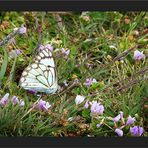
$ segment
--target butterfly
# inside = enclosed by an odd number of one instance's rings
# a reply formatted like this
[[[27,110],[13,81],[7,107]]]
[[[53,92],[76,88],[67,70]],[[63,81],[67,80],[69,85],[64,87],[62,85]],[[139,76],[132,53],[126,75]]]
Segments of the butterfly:
[[[56,67],[51,51],[47,48],[44,48],[43,50],[38,53],[38,54],[34,59],[32,64],[31,64],[24,70],[20,79],[20,86],[27,90],[29,90],[46,93],[49,94],[54,94],[58,89],[59,88],[58,83]]]

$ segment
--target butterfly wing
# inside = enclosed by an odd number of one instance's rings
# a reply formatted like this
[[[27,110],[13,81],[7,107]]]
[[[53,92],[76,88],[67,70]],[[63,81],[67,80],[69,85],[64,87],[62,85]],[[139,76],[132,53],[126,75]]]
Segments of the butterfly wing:
[[[34,90],[40,92],[51,93],[55,93],[58,88],[57,79],[57,75],[55,63],[53,59],[52,54],[47,48],[44,48],[35,58],[32,64],[27,67],[23,72],[20,81],[20,86],[24,88],[25,89],[30,90]]]

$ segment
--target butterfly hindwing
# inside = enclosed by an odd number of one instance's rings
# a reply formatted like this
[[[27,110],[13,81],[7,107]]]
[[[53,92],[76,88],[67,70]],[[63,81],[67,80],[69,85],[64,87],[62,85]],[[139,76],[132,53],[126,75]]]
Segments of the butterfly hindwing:
[[[20,84],[24,89],[31,90],[35,90],[40,92],[53,93],[57,90],[58,86],[57,81],[56,69],[54,59],[53,61],[52,53],[46,48],[45,48],[37,55],[33,61],[34,62],[30,65],[23,71],[22,76],[20,80]]]

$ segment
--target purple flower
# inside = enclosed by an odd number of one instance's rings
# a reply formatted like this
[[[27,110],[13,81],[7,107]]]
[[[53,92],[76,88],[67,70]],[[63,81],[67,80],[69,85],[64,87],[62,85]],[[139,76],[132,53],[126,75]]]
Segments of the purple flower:
[[[121,129],[117,128],[115,131],[118,135],[118,136],[122,137],[123,135],[123,131]]]
[[[123,117],[123,112],[121,111],[118,113],[120,114],[115,117],[111,119],[115,122],[117,122],[121,119],[122,121]]]
[[[70,50],[66,50],[63,48],[61,48],[61,50],[63,54],[63,55],[68,56],[70,54]]]
[[[45,47],[46,48],[50,50],[52,53],[53,49],[53,46],[50,44],[46,44]]]
[[[45,47],[42,45],[40,45],[38,49],[39,52],[43,50]]]
[[[85,86],[90,87],[91,83],[92,85],[92,80],[88,78],[87,78],[84,84]]]
[[[23,26],[19,29],[19,33],[22,34],[26,33],[27,29],[27,28]]]
[[[133,116],[133,118],[129,115],[128,119],[127,120],[126,125],[130,125],[134,123],[135,122],[135,118]]]
[[[139,61],[145,57],[145,54],[144,56],[143,51],[141,52],[137,50],[133,52],[135,53],[134,54],[133,59]]]
[[[87,100],[84,106],[85,109],[86,107],[86,110],[89,106],[89,102]]]
[[[50,102],[43,101],[42,98],[38,103],[38,104],[34,106],[34,108],[40,110],[44,111],[48,111],[48,109],[52,106],[48,103]]]
[[[142,127],[138,126],[133,126],[135,127],[130,127],[130,133],[134,136],[141,136],[142,135],[144,131]]]
[[[14,96],[13,96],[11,100],[14,106],[15,105],[18,103],[19,103],[19,101],[18,97]]]
[[[95,126],[98,128],[103,124],[101,123],[99,123]]]
[[[91,112],[92,113],[94,113],[103,114],[104,108],[104,106],[103,105],[99,105],[101,104],[96,102],[98,101],[94,101],[93,103],[92,101]]]
[[[46,48],[50,51],[52,52],[53,50],[53,46],[51,44],[47,44],[45,45],[40,45],[38,49],[39,52],[45,49]]]
[[[16,49],[15,52],[16,56],[22,53],[21,52],[19,49],[18,49]]]
[[[22,100],[21,101],[20,99],[19,104],[22,108],[25,104],[26,103]]]
[[[76,106],[77,105],[78,105],[82,103],[84,101],[85,97],[80,95],[77,95],[75,99]]]
[[[21,54],[21,51],[18,49],[14,50],[13,49],[10,53],[9,51],[9,57],[13,59],[15,57],[16,57]]]
[[[92,78],[87,78],[84,84],[86,87],[90,87],[93,83],[97,83],[97,80],[95,78],[91,79]]]
[[[118,115],[112,119],[114,122],[118,122],[121,118],[120,114]]]
[[[0,101],[0,103],[3,107],[7,105],[8,103],[8,101],[9,93],[6,93]]]

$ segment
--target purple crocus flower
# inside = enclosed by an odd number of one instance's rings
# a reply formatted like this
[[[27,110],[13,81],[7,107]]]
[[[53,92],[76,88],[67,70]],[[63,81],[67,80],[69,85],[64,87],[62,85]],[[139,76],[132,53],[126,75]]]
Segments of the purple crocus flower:
[[[101,123],[99,123],[95,126],[98,128],[103,124]]]
[[[9,51],[9,57],[13,59],[15,57],[16,57],[21,54],[21,51],[18,49],[14,50],[13,49],[10,53]]]
[[[7,105],[9,101],[8,102],[9,93],[6,93],[0,101],[0,103],[3,107]]]
[[[115,128],[115,132],[119,135],[118,136],[122,137],[123,135],[123,131],[121,129],[117,128],[116,130]]]
[[[21,101],[20,99],[19,104],[22,108],[25,104],[26,103],[22,100]]]
[[[16,49],[15,52],[16,56],[17,56],[22,53],[21,52],[19,49]]]
[[[70,50],[66,50],[63,48],[61,48],[61,50],[63,54],[63,55],[68,56],[70,54]]]
[[[142,135],[144,131],[142,127],[138,126],[133,126],[135,127],[130,127],[130,133],[134,136],[141,136]]]
[[[121,119],[121,115],[120,114],[118,115],[112,119],[114,122],[117,122]]]
[[[96,126],[98,129],[103,123],[105,118],[103,118],[100,123],[99,122]]]
[[[23,26],[19,29],[19,33],[21,34],[25,34],[27,30],[27,28]]]
[[[128,119],[127,120],[126,125],[130,125],[134,123],[135,122],[135,118],[133,116],[133,118],[129,115]]]
[[[143,51],[141,52],[137,50],[133,52],[135,53],[134,54],[133,59],[137,61],[139,61],[145,57],[145,54],[144,56]]]
[[[91,78],[87,78],[84,84],[86,87],[90,87],[93,83],[97,83],[97,81],[94,77],[93,79]]]
[[[40,45],[38,49],[39,53],[40,52],[46,48],[50,51],[52,52],[53,50],[53,46],[51,44],[47,44],[45,45]]]
[[[36,104],[34,108],[39,109],[37,110],[48,111],[48,109],[52,106],[48,103],[50,102],[43,101],[42,99],[38,102],[37,106]]]
[[[90,87],[92,83],[92,80],[88,78],[87,78],[84,84],[86,87]]]
[[[77,95],[75,99],[76,106],[77,105],[78,105],[82,103],[84,101],[85,97],[86,96]]]
[[[11,100],[14,106],[15,105],[18,103],[19,103],[19,101],[18,97],[14,96],[13,96]]]
[[[45,47],[46,48],[52,52],[53,50],[53,46],[50,44],[46,44]]]
[[[103,114],[104,110],[104,106],[99,103],[96,102],[98,101],[94,101],[93,103],[92,101],[91,109],[91,113],[94,113]]]
[[[118,113],[120,114],[115,117],[111,119],[115,122],[118,122],[120,119],[123,120],[123,112],[121,111]]]
[[[39,52],[43,50],[45,47],[42,45],[40,45],[38,49]]]
[[[84,106],[85,109],[86,107],[86,110],[89,106],[89,102],[87,100]]]

